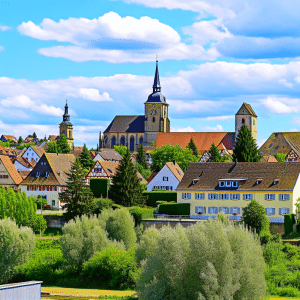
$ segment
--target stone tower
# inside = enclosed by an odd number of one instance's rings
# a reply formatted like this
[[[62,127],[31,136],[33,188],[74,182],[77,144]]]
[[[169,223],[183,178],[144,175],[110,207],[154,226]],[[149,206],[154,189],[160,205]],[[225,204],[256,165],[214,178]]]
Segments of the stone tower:
[[[158,66],[158,62],[156,59],[156,68],[153,86],[153,92],[149,95],[147,100],[145,103],[145,114],[144,145],[149,146],[153,140],[154,143],[159,132],[170,132],[170,122],[168,118],[168,108],[169,104],[166,103],[166,99],[161,93],[161,89],[159,75]]]
[[[246,125],[249,129],[251,132],[254,139],[257,140],[257,116],[251,106],[252,105],[246,104],[248,103],[243,103],[241,107],[238,111],[235,116],[235,136],[237,139],[237,136],[242,126],[242,125]]]
[[[67,140],[69,145],[72,150],[74,149],[73,132],[73,126],[71,122],[70,121],[70,116],[68,113],[68,107],[67,102],[66,100],[65,111],[63,117],[63,122],[60,123],[59,127],[59,131],[60,135],[63,134],[66,136]]]

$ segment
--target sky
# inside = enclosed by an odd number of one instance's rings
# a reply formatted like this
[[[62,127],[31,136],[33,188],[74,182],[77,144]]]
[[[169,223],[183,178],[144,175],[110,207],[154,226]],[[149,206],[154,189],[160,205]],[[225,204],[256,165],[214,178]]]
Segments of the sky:
[[[74,128],[75,145],[82,146],[84,142],[90,147],[96,147],[100,131],[104,131],[115,115],[144,115],[144,103],[152,90],[156,56],[158,60],[162,92],[167,100],[172,131],[219,131],[234,132],[234,116],[244,101],[250,104],[258,116],[258,145],[262,144],[272,132],[300,130],[300,38],[299,19],[300,1],[273,0],[271,5],[267,0],[159,0],[132,0],[38,1],[0,0],[0,134],[10,134],[25,137],[35,131],[39,138],[53,134],[58,134],[66,99]]]

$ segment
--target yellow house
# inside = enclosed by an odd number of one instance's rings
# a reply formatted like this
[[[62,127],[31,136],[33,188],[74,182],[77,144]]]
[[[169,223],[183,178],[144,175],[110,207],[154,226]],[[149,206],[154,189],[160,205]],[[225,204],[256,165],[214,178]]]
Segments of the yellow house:
[[[300,198],[300,183],[299,179],[300,167],[300,162],[291,163],[287,162],[268,163],[262,162],[256,162],[246,163],[242,162],[234,163],[221,163],[211,162],[209,163],[190,163],[184,176],[177,188],[177,203],[190,203],[190,214],[191,218],[203,219],[216,218],[218,212],[223,212],[228,215],[231,220],[240,220],[243,208],[247,206],[250,201],[254,199],[264,207],[267,215],[271,223],[284,223],[284,214],[291,213],[295,213],[296,209],[295,205],[298,198]]]
[[[23,179],[22,178],[8,156],[4,155],[0,155],[0,185],[8,188],[12,188],[17,190],[19,189],[19,185],[22,181]]]

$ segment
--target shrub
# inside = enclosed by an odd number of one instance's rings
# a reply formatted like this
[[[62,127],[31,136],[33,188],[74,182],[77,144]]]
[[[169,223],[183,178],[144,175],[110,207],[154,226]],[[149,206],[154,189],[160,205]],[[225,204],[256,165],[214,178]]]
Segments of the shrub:
[[[94,213],[96,214],[100,214],[103,209],[107,209],[112,208],[113,202],[111,199],[105,198],[96,198],[95,201],[95,209]]]
[[[38,214],[33,214],[28,220],[24,222],[24,226],[25,225],[31,228],[34,232],[35,233],[40,233],[40,230],[42,234],[43,234],[47,228],[47,222],[43,216]]]
[[[177,200],[177,193],[174,191],[165,191],[159,190],[161,191],[145,191],[144,190],[143,195],[146,196],[146,204],[147,206],[156,207],[157,205],[157,201],[163,201],[170,202],[174,201],[176,204]]]
[[[83,269],[82,275],[93,281],[97,281],[102,286],[107,287],[111,289],[126,289],[133,286],[135,273],[137,272],[137,265],[135,261],[134,252],[133,250],[126,251],[122,249],[118,249],[112,245],[105,249],[100,252],[98,252],[84,264]]]
[[[130,207],[129,210],[130,213],[133,217],[135,222],[135,226],[137,226],[141,224],[143,219],[149,218],[153,218],[153,214],[155,213],[156,209],[154,208],[143,208],[135,206],[134,207]]]
[[[94,197],[100,198],[108,196],[107,195],[107,189],[109,188],[110,184],[110,180],[105,178],[91,178],[90,181],[90,188],[94,195]]]
[[[190,215],[190,203],[174,203],[176,204],[171,203],[169,204],[161,204],[159,207],[159,214],[178,215]]]
[[[109,244],[105,230],[105,223],[97,218],[96,216],[91,216],[90,218],[84,215],[81,218],[77,217],[73,220],[72,220],[63,227],[63,235],[60,239],[63,255],[66,260],[68,265],[75,268],[75,269],[80,270],[84,262],[94,255],[98,251],[100,251],[108,246]]]
[[[284,217],[284,223],[285,235],[287,235],[293,232],[293,226],[295,223],[295,215],[293,214],[285,214]]]
[[[283,248],[282,244],[274,242],[270,242],[264,246],[263,251],[263,255],[267,264],[270,266],[272,266],[279,263],[283,261],[285,257],[283,251],[282,253]]]
[[[13,274],[15,267],[22,264],[26,262],[29,258],[30,253],[34,250],[35,246],[35,237],[31,229],[27,227],[18,227],[15,222],[9,219],[0,220],[0,279],[0,283],[2,284],[7,282]]]

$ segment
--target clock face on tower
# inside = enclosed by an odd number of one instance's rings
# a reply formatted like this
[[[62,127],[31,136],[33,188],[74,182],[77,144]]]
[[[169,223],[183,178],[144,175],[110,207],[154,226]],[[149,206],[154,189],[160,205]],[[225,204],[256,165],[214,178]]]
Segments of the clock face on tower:
[[[156,108],[156,104],[152,104],[152,107],[155,108]]]
[[[150,113],[151,115],[155,115],[157,112],[157,111],[152,109]]]

